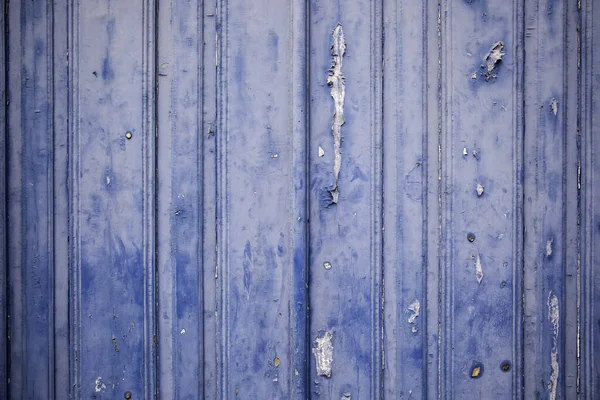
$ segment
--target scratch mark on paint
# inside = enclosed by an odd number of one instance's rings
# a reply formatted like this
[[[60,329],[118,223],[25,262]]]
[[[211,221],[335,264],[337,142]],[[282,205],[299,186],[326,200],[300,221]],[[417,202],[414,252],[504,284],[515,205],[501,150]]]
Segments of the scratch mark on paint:
[[[475,265],[475,274],[479,285],[480,284],[484,276],[483,269],[480,256],[478,253]]]
[[[329,332],[325,332],[323,336],[315,340],[316,347],[313,348],[312,351],[315,357],[317,372],[318,375],[322,376],[331,377],[331,366],[333,359],[333,353],[332,334]]]
[[[551,256],[553,251],[552,248],[553,241],[554,240],[550,239],[546,242],[546,256],[549,257]]]
[[[339,192],[338,181],[341,164],[341,127],[345,121],[344,115],[345,85],[345,81],[342,72],[342,62],[346,47],[345,39],[341,24],[338,24],[332,33],[333,42],[331,48],[331,53],[333,57],[333,63],[328,75],[327,82],[330,88],[330,92],[334,102],[334,113],[332,127],[332,133],[334,141],[334,172],[335,182],[333,188],[329,191],[332,197],[331,204],[338,204]]]
[[[417,328],[418,327],[414,326],[417,316],[418,317],[420,313],[420,303],[418,299],[416,299],[413,303],[409,305],[408,310],[411,314],[408,319],[408,323],[413,324],[412,330],[413,334],[417,332]]]
[[[553,340],[553,347],[551,351],[551,364],[552,372],[550,376],[550,380],[548,386],[550,390],[550,400],[556,400],[556,391],[558,383],[559,368],[558,363],[558,338],[560,317],[559,314],[559,305],[557,296],[550,291],[548,295],[547,308],[548,306],[548,318],[552,326]]]

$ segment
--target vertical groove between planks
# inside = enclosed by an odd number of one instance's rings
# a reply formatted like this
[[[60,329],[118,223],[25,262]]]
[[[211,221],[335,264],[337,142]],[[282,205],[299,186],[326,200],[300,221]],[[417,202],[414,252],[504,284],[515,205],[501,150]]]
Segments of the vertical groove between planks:
[[[227,287],[229,276],[228,241],[229,215],[228,193],[227,150],[227,86],[228,50],[227,22],[228,0],[219,0],[217,11],[217,86],[217,130],[216,134],[217,140],[217,183],[216,187],[217,201],[217,262],[215,279],[218,279],[217,286],[220,293],[220,300],[217,307],[219,314],[217,320],[219,324],[217,331],[217,363],[218,367],[217,388],[217,395],[219,399],[228,399],[228,386],[229,332],[228,326],[229,292]]]
[[[513,7],[513,16],[516,25],[513,31],[513,47],[516,51],[515,60],[516,70],[514,74],[513,87],[514,98],[513,102],[517,111],[512,115],[516,132],[513,136],[513,185],[515,192],[512,208],[514,212],[513,220],[514,238],[513,248],[515,252],[512,259],[513,295],[513,359],[512,378],[513,382],[512,393],[513,399],[523,399],[523,382],[524,366],[523,334],[524,330],[523,321],[524,271],[524,220],[523,205],[525,200],[523,186],[523,166],[524,142],[523,138],[525,125],[524,120],[524,109],[525,105],[523,93],[524,85],[524,66],[525,56],[524,52],[525,32],[525,0],[514,0]]]
[[[291,55],[290,69],[291,75],[289,90],[292,103],[290,115],[290,136],[292,152],[290,160],[290,169],[294,178],[290,185],[290,194],[292,201],[290,226],[292,227],[291,246],[294,252],[290,272],[290,279],[292,294],[289,300],[290,320],[290,346],[291,344],[289,398],[308,398],[310,391],[309,368],[310,329],[308,308],[309,300],[308,285],[309,251],[308,247],[309,239],[308,221],[309,209],[309,189],[310,185],[308,149],[310,141],[309,122],[310,115],[308,98],[309,92],[308,66],[309,62],[309,11],[310,3],[302,0],[293,0],[290,5],[291,19],[290,27]]]
[[[46,41],[47,95],[49,106],[47,112],[47,123],[50,148],[48,152],[47,181],[47,212],[48,216],[47,227],[48,249],[49,253],[48,264],[48,304],[47,308],[48,316],[48,325],[47,329],[49,350],[48,348],[48,395],[49,399],[55,399],[55,334],[56,330],[55,321],[55,270],[56,266],[55,261],[55,239],[54,234],[55,222],[54,185],[55,158],[54,149],[55,140],[54,121],[54,43],[54,6],[53,8],[54,1],[51,0],[46,3]]]
[[[7,196],[8,192],[7,181],[7,134],[8,130],[7,109],[7,85],[8,81],[6,77],[8,65],[7,60],[7,33],[6,18],[8,2],[3,2],[0,12],[0,122],[0,153],[1,157],[0,164],[0,191],[2,194],[0,200],[0,339],[0,383],[0,398],[8,398],[8,385],[3,383],[8,382],[8,311],[8,287],[7,274],[8,270],[7,255],[8,246],[7,229]]]
[[[155,300],[156,292],[156,216],[155,201],[156,193],[155,189],[156,175],[156,111],[155,107],[156,93],[156,15],[157,9],[154,0],[144,0],[142,12],[142,41],[143,45],[142,54],[142,94],[143,98],[142,121],[142,194],[143,201],[142,214],[142,223],[144,279],[144,335],[143,339],[144,353],[144,393],[147,398],[156,397],[156,341],[156,304]]]
[[[451,0],[439,0],[438,5],[438,35],[439,57],[438,84],[439,98],[438,135],[439,189],[440,249],[440,273],[438,277],[440,281],[440,307],[441,329],[439,333],[441,339],[439,361],[442,366],[440,372],[442,385],[438,394],[441,398],[452,397],[454,380],[453,367],[454,363],[453,340],[453,293],[454,265],[453,260],[451,222],[452,198],[451,193],[452,165],[451,156],[448,156],[452,136],[451,115],[449,96],[452,91],[452,83],[447,73],[452,65],[452,52],[448,50],[448,45],[451,41]]]
[[[371,373],[371,399],[378,399],[382,398],[384,384],[382,371],[383,367],[383,270],[382,245],[383,239],[383,218],[382,214],[383,206],[383,118],[382,106],[383,86],[383,20],[382,16],[383,0],[371,1],[371,33],[371,56],[370,75],[372,92],[371,97],[371,168],[373,175],[371,182],[371,278],[371,364],[373,369]]]
[[[581,301],[579,312],[578,326],[580,330],[578,359],[580,368],[578,379],[578,395],[587,398],[595,398],[597,394],[598,376],[594,369],[598,364],[598,353],[594,336],[598,331],[594,329],[596,314],[594,302],[597,290],[597,272],[594,264],[596,260],[595,247],[598,241],[593,234],[597,235],[595,207],[596,193],[594,189],[594,175],[595,171],[594,154],[594,131],[593,118],[594,104],[592,95],[594,86],[594,51],[597,45],[592,35],[599,32],[593,26],[595,13],[593,0],[582,0],[580,12],[579,49],[580,60],[579,69],[579,89],[580,93],[579,102],[579,132],[581,136],[582,144],[579,155],[580,179],[581,188],[580,197],[582,211],[580,228],[580,236],[581,268],[579,274],[580,295]]]
[[[71,340],[70,353],[70,398],[81,398],[81,365],[80,361],[81,339],[81,252],[79,189],[80,172],[79,121],[79,0],[69,0],[68,7],[68,33],[69,75],[68,79],[70,88],[68,101],[69,137],[69,166],[68,170],[70,183],[69,198],[70,203],[69,208],[70,219],[69,230],[70,244],[69,248],[70,280],[70,336]]]
[[[441,155],[443,112],[442,69],[442,26],[441,22],[442,10],[442,0],[437,0],[437,73],[436,80],[437,102],[437,176],[438,180],[437,189],[437,237],[438,291],[437,295],[438,303],[438,340],[437,344],[438,348],[438,399],[445,398],[446,382],[446,367],[443,361],[447,360],[446,353],[446,337],[445,333],[446,323],[445,317],[447,313],[444,308],[445,290],[444,284],[445,280],[445,262],[443,249],[446,247],[442,245],[444,223],[443,225],[442,178],[443,167]]]

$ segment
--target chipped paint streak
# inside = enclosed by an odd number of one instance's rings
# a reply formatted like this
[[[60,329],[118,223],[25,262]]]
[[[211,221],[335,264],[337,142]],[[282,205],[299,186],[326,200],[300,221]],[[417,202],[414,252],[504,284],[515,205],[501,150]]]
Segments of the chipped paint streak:
[[[559,304],[557,296],[550,291],[548,295],[547,305],[548,309],[548,318],[552,326],[553,342],[553,346],[551,352],[551,364],[552,372],[550,376],[549,386],[550,392],[550,400],[556,400],[556,393],[558,382],[559,371],[558,360],[558,338],[560,317],[559,314]]]
[[[558,110],[558,103],[556,99],[554,98],[553,97],[551,104],[551,109],[554,116],[557,116]]]
[[[332,335],[330,332],[326,332],[323,336],[315,340],[316,347],[313,348],[312,351],[315,357],[317,374],[321,376],[331,377],[331,367],[333,359],[333,352]]]
[[[479,254],[478,253],[477,258],[475,264],[475,274],[479,285],[481,282],[484,276],[482,264],[481,259]]]
[[[338,24],[333,31],[332,36],[333,40],[331,48],[331,53],[333,57],[333,63],[328,76],[327,82],[330,88],[330,92],[334,102],[334,113],[332,127],[332,133],[334,141],[334,172],[335,182],[333,188],[329,191],[332,197],[331,204],[337,204],[339,195],[338,181],[341,164],[341,126],[345,123],[344,113],[345,87],[345,83],[342,71],[342,62],[346,47],[345,39],[341,24]]]
[[[554,240],[550,239],[546,242],[546,256],[549,257],[551,256],[553,251],[552,248],[553,241]]]

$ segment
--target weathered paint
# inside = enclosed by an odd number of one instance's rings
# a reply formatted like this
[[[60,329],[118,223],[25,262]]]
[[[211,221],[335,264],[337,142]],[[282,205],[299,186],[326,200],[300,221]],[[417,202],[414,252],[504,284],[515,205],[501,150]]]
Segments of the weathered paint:
[[[0,336],[0,398],[319,398],[595,398],[599,396],[600,296],[600,235],[597,101],[600,85],[595,55],[600,54],[600,7],[591,0],[517,0],[337,1],[210,1],[7,1],[0,19],[0,98],[0,195]]]

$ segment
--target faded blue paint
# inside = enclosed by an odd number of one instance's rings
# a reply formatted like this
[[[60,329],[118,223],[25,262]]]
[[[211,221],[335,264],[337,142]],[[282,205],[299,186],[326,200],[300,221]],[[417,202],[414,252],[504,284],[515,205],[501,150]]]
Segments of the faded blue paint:
[[[596,93],[600,85],[593,54],[600,54],[597,23],[600,10],[592,1],[516,0],[510,5],[498,0],[286,2],[225,0],[94,2],[8,2],[0,19],[0,61],[8,67],[0,72],[0,154],[0,335],[10,340],[0,341],[0,382],[0,398],[241,398],[596,398],[600,392],[600,277],[596,249],[600,235],[595,130]],[[326,80],[331,66],[332,30],[341,23],[347,45],[342,71],[346,79],[339,202],[332,205],[330,191],[334,184],[332,121],[335,106]],[[330,376],[318,375],[313,349],[328,331],[333,347]],[[489,70],[485,58],[496,43],[503,42],[504,57]]]

